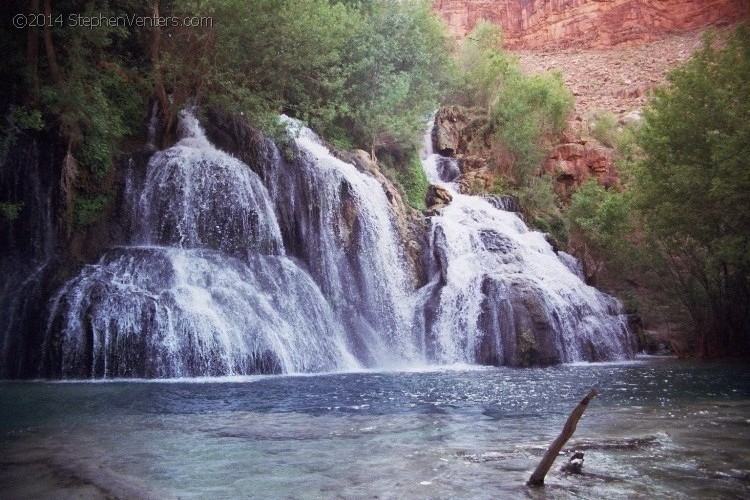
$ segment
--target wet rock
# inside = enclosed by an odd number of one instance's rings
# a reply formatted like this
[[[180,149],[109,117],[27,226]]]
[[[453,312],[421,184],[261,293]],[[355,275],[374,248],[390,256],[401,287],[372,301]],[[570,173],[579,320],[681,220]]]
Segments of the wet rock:
[[[467,120],[465,115],[461,109],[455,106],[441,108],[435,118],[435,126],[433,130],[433,138],[435,149],[438,153],[444,156],[452,156],[458,151],[461,140],[461,135],[462,131],[465,127]]]
[[[496,208],[502,210],[512,212],[520,213],[521,209],[520,204],[518,200],[515,196],[505,195],[488,195],[483,198]]]
[[[427,192],[425,199],[425,205],[430,208],[440,205],[444,206],[450,204],[453,198],[452,194],[446,189],[442,187],[435,185],[430,185]]]
[[[584,461],[584,453],[580,451],[575,451],[565,464],[561,467],[561,471],[566,473],[575,474],[581,474]]]
[[[501,232],[489,229],[479,231],[479,236],[486,250],[491,252],[508,253],[515,250],[517,246],[512,240],[511,238]]]
[[[451,158],[439,158],[436,163],[437,165],[437,172],[440,179],[445,182],[452,182],[458,178],[461,174],[461,166],[458,160]]]

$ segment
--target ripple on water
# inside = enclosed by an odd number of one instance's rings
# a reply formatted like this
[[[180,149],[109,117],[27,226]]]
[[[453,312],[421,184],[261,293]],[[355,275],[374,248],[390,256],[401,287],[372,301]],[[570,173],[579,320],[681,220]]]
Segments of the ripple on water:
[[[566,451],[581,449],[585,452],[584,475],[572,477],[554,467],[547,478],[546,498],[740,497],[748,495],[750,424],[750,370],[745,366],[683,364],[666,361],[618,365],[578,365],[525,370],[501,369],[329,374],[318,376],[265,377],[242,380],[91,384],[0,383],[0,468],[5,479],[0,485],[0,497],[39,497],[59,495],[182,498],[286,497],[487,498],[527,496],[524,483],[571,410],[592,384],[601,392],[584,415]]]

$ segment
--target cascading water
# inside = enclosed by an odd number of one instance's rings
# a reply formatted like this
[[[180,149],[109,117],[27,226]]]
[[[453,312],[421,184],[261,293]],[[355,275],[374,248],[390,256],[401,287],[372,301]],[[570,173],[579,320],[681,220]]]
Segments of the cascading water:
[[[267,144],[263,172],[291,250],[306,262],[310,271],[346,327],[357,357],[369,366],[393,366],[425,361],[412,322],[414,303],[413,287],[409,280],[403,246],[397,234],[392,206],[378,180],[332,155],[311,130],[288,118],[284,118],[293,144],[293,160],[286,160],[272,143]]]
[[[255,253],[272,254],[282,253],[281,235],[266,189],[256,174],[240,161],[214,148],[206,138],[195,116],[187,112],[181,119],[179,128],[182,138],[175,146],[153,155],[135,214],[135,227],[139,228],[135,241],[151,244],[175,245],[188,248],[201,247],[213,248],[229,254],[246,257]]]
[[[358,366],[343,346],[343,334],[315,283],[288,258],[258,255],[245,262],[211,250],[158,247],[129,247],[110,250],[97,264],[87,267],[61,289],[53,301],[53,317],[47,345],[61,344],[61,351],[47,356],[48,372],[58,375],[81,377],[163,377],[329,371]]]
[[[368,367],[394,367],[428,363],[541,364],[581,360],[621,359],[632,355],[631,339],[616,301],[581,282],[576,260],[554,252],[540,233],[528,230],[516,214],[514,200],[463,196],[452,182],[460,172],[456,161],[428,153],[423,163],[429,179],[453,193],[453,201],[430,219],[430,283],[416,291],[397,222],[397,206],[377,176],[335,157],[315,134],[292,119],[283,118],[289,134],[283,155],[271,140],[260,138],[252,168],[211,145],[193,114],[185,113],[180,122],[181,140],[173,147],[153,154],[144,176],[130,169],[123,193],[132,214],[130,246],[110,248],[96,264],[88,265],[51,296],[42,349],[33,357],[40,366],[35,375],[70,377],[163,377],[332,371]],[[8,338],[4,336],[3,357],[9,358]]]
[[[506,206],[495,201],[461,194],[453,182],[458,161],[433,154],[431,140],[428,133],[422,165],[429,181],[449,191],[454,199],[431,219],[432,281],[422,292],[421,299],[425,306],[427,336],[434,360],[442,363],[461,362],[477,362],[503,365],[547,364],[583,360],[608,360],[630,358],[634,353],[633,341],[618,301],[583,283],[574,258],[566,254],[556,254],[541,233],[529,230],[516,213],[503,210]]]
[[[43,373],[67,377],[163,377],[342,370],[359,366],[346,347],[344,332],[315,282],[296,262],[284,256],[281,236],[266,189],[248,166],[211,146],[192,113],[184,113],[180,126],[183,137],[175,146],[152,156],[135,211],[136,246],[110,249],[97,264],[86,266],[79,275],[65,284],[53,298],[46,338]]]

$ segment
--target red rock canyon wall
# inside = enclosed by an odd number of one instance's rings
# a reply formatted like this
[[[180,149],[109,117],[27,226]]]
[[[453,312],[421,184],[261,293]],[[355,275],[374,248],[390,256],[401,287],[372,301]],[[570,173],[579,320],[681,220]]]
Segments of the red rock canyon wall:
[[[505,45],[509,48],[560,48],[579,47],[598,48],[653,40],[665,34],[685,31],[714,24],[722,25],[739,21],[750,16],[750,0],[434,0],[434,8],[446,22],[456,38],[464,37],[480,20],[488,20],[502,27],[505,37]]]

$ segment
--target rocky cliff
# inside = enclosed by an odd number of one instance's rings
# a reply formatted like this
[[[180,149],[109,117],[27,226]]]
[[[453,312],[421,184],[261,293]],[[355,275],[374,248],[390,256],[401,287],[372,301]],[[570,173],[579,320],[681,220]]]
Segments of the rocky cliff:
[[[508,48],[525,48],[606,47],[652,40],[669,33],[681,32],[714,24],[723,25],[741,20],[750,13],[750,0],[435,0],[434,7],[448,25],[452,34],[457,38],[464,37],[480,20],[488,20],[502,27],[505,37],[505,43]]]

